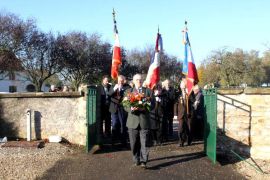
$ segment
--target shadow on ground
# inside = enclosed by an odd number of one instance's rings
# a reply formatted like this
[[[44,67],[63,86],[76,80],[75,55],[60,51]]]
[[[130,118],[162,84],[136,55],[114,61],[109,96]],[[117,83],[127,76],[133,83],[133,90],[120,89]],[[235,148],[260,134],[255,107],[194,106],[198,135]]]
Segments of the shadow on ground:
[[[205,155],[203,151],[203,145],[201,141],[196,141],[192,146],[178,147],[177,141],[171,141],[161,146],[157,146],[151,147],[150,152],[149,160],[147,169],[144,169],[133,164],[130,149],[118,149],[110,146],[108,150],[105,146],[94,154],[80,153],[75,154],[59,161],[51,168],[44,173],[42,177],[36,179],[115,179],[244,179],[244,177],[234,171],[234,167],[230,164],[222,166],[218,163],[214,165]]]

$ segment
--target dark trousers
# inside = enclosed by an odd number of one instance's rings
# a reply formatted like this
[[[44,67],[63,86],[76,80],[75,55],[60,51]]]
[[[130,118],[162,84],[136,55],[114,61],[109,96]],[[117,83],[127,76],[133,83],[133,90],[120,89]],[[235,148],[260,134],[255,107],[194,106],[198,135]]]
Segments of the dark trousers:
[[[162,136],[162,132],[161,128],[157,129],[154,129],[150,130],[151,134],[151,139],[158,144],[159,144],[163,141]]]
[[[194,138],[200,139],[201,140],[203,139],[204,129],[204,119],[201,117],[196,117],[194,118],[193,127],[193,134]]]
[[[168,132],[169,136],[173,136],[173,118],[169,117],[168,120]]]
[[[161,127],[161,133],[162,141],[165,142],[163,141],[168,141],[168,119],[165,115],[162,120]]]
[[[136,164],[136,162],[140,162],[147,163],[149,154],[149,145],[148,140],[149,130],[147,129],[142,129],[139,127],[135,129],[129,129],[128,131],[129,133],[130,145],[133,157],[133,160]]]
[[[105,135],[109,136],[111,133],[111,113],[109,111],[109,106],[104,105],[104,106],[101,107],[101,120],[99,126],[99,131],[102,136],[103,134],[103,123],[105,123]]]
[[[182,146],[186,140],[188,141],[188,145],[190,145],[193,139],[193,126],[192,122],[193,124],[192,118],[183,118],[178,120],[179,122],[179,127],[178,132],[179,142]]]
[[[122,141],[121,142],[125,144],[126,143],[127,135],[126,121],[127,119],[126,113],[122,107],[120,107],[116,112],[111,114],[112,120],[112,140],[114,141],[118,139]]]

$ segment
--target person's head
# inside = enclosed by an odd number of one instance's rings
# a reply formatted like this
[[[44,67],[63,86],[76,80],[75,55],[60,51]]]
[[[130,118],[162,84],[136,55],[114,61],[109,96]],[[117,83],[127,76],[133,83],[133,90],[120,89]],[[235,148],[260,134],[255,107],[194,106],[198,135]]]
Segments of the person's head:
[[[130,80],[129,84],[132,89],[134,87],[134,83],[131,81]]]
[[[109,78],[106,74],[105,76],[103,76],[102,80],[102,84],[105,85],[107,85],[109,82]]]
[[[149,87],[146,81],[145,80],[142,84],[142,86],[148,88]]]
[[[63,88],[62,92],[63,91],[64,92],[68,92],[69,90],[69,89],[67,85],[64,85]]]
[[[51,85],[50,88],[53,92],[55,89],[55,85]]]
[[[162,88],[161,84],[157,84],[156,86],[157,90],[161,91],[162,89]]]
[[[162,87],[160,83],[156,84],[153,88],[153,91],[157,91],[161,92],[162,91]]]
[[[187,82],[186,79],[182,79],[182,81],[180,83],[180,87],[181,89],[185,89],[186,87]]]
[[[120,75],[118,77],[118,85],[123,85],[125,81],[126,78],[124,77],[126,76]]]
[[[193,88],[194,94],[197,94],[200,90],[199,86],[197,85],[196,84]]]
[[[163,84],[163,88],[166,88],[164,89],[168,90],[170,86],[170,80],[166,79],[167,80],[163,81],[162,86]]]
[[[136,88],[138,88],[142,87],[142,83],[143,83],[141,74],[135,74],[133,77],[133,82]]]

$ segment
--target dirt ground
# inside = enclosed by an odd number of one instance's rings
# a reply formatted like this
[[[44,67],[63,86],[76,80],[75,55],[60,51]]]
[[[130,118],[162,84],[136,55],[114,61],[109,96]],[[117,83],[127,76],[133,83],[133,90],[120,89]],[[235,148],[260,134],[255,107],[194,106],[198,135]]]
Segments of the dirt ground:
[[[237,159],[232,159],[224,152],[222,156],[218,154],[215,166],[204,154],[202,141],[196,141],[190,146],[178,147],[176,139],[161,146],[151,147],[148,168],[144,169],[134,166],[131,159],[131,151],[127,148],[123,148],[118,145],[112,146],[108,144],[101,147],[95,146],[90,153],[86,153],[82,146],[75,146],[70,144],[60,143],[46,143],[43,148],[30,148],[14,147],[10,148],[0,147],[0,179],[25,179],[29,180],[36,179],[117,179],[136,179],[140,178],[147,179],[238,179],[258,179],[262,180],[270,179],[270,161],[249,158],[241,161]]]
[[[141,179],[139,178],[148,179],[195,179],[246,179],[245,177],[237,172],[232,164],[222,165],[218,163],[214,164],[204,155],[202,142],[195,142],[192,146],[178,147],[176,141],[172,141],[162,146],[156,146],[151,148],[149,160],[147,169],[144,169],[133,164],[130,150],[126,148],[122,148],[117,146],[106,145],[97,150],[92,154],[83,152],[74,154],[59,161],[51,168],[44,173],[43,176],[37,179],[92,179]]]

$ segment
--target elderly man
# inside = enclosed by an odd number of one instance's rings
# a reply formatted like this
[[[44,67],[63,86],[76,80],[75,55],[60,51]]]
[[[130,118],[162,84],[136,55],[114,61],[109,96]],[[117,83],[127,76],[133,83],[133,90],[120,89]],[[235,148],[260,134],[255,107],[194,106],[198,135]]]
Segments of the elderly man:
[[[166,79],[166,80],[162,82],[163,89],[162,92],[165,95],[164,100],[164,106],[163,123],[163,128],[162,133],[165,141],[169,140],[168,139],[168,135],[171,137],[173,137],[173,123],[174,111],[175,95],[173,87],[171,87],[170,82],[170,80]]]
[[[150,124],[149,113],[148,111],[143,109],[139,109],[138,107],[125,107],[125,108],[128,113],[127,125],[129,134],[130,144],[131,149],[133,157],[133,160],[136,166],[142,165],[141,166],[141,167],[146,168],[146,164],[148,160],[149,150],[148,144],[148,139]],[[130,91],[127,92],[134,93],[143,93],[145,97],[149,97],[150,98],[151,93],[150,89],[148,89],[144,87],[142,87],[142,77],[140,74],[136,74],[133,78],[134,87],[128,90]]]
[[[115,140],[120,139],[123,146],[125,147],[126,145],[127,134],[126,131],[126,113],[121,103],[123,99],[126,88],[124,86],[125,78],[123,75],[119,75],[118,78],[117,84],[113,87],[111,87],[109,92],[108,93],[109,97],[110,95],[110,105],[109,110],[111,114],[112,120],[112,143],[116,142],[115,141]]]
[[[194,113],[194,106],[193,108],[194,100],[194,92],[190,92],[192,93],[188,96],[187,97],[186,81],[184,78],[181,82],[180,86],[181,88],[181,95],[179,96],[177,109],[177,117],[179,124],[178,136],[179,138],[179,146],[184,146],[184,144],[187,138],[188,144],[189,145],[191,145],[193,138],[193,133],[194,129],[193,125]]]

